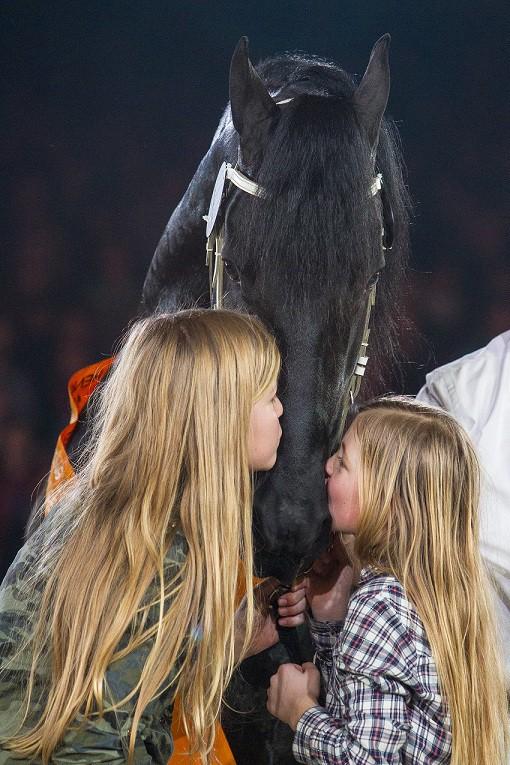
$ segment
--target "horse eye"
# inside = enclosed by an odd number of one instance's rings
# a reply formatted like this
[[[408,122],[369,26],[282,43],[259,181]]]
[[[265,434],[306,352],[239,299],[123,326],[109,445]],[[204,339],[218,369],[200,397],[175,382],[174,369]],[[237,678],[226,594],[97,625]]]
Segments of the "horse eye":
[[[241,279],[238,268],[235,264],[228,260],[224,260],[224,267],[225,271],[230,279],[234,282],[239,283]]]

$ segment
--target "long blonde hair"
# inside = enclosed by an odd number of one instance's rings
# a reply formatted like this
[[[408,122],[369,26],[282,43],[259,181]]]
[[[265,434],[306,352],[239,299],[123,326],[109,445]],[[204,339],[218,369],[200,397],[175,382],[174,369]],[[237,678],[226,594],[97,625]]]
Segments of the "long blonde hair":
[[[62,493],[42,528],[38,564],[29,581],[32,592],[43,583],[35,629],[26,650],[31,650],[32,667],[25,700],[26,722],[40,664],[49,659],[50,678],[46,705],[36,725],[10,739],[7,746],[28,757],[40,756],[46,765],[67,727],[80,715],[91,716],[122,707],[132,697],[135,701],[127,760],[132,762],[137,728],[145,706],[170,686],[180,695],[184,721],[194,751],[198,751],[205,763],[211,751],[222,695],[234,669],[234,612],[240,560],[247,597],[247,629],[241,654],[247,651],[253,627],[252,568],[252,478],[248,461],[247,442],[252,404],[276,382],[280,361],[277,345],[256,318],[231,312],[194,310],[143,319],[133,326],[99,397],[92,441],[84,465]],[[146,660],[131,693],[123,699],[105,699],[105,674],[109,665],[146,643]],[[187,553],[177,575],[165,578],[165,557],[178,530],[186,539]],[[156,580],[156,597],[147,603],[146,592]]]
[[[473,446],[461,426],[447,413],[403,397],[387,397],[363,405],[353,425],[360,447],[361,462],[359,490],[361,514],[355,549],[361,563],[393,575],[400,581],[423,622],[437,667],[440,684],[450,715],[452,738],[452,765],[499,765],[505,762],[505,751],[508,744],[508,707],[489,594],[490,587],[480,557],[478,539],[479,467]]]

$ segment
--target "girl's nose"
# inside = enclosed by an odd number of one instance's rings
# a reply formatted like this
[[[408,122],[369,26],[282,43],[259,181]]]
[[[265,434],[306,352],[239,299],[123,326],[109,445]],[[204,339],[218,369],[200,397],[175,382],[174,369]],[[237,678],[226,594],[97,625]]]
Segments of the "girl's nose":
[[[334,469],[334,464],[335,454],[334,454],[326,461],[325,466],[325,471],[327,476],[330,477],[333,475]]]

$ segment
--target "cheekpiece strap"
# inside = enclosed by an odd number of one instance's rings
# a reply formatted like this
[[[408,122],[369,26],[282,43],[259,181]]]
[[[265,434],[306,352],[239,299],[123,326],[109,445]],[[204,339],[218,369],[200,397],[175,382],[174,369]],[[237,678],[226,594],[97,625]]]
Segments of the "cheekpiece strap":
[[[382,175],[383,174],[379,173],[374,177],[374,179],[371,186],[371,196],[374,196],[381,190],[382,186]]]
[[[355,368],[352,374],[343,398],[339,426],[339,434],[343,433],[346,420],[349,409],[359,393],[368,362],[368,354],[367,356],[370,332],[370,321],[372,310],[376,301],[376,283],[371,288],[368,295],[364,326],[362,340]]]

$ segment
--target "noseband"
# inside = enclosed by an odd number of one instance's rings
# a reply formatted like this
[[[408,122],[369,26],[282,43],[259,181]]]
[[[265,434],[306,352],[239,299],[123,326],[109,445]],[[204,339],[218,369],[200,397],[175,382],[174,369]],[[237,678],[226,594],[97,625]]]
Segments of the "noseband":
[[[267,196],[266,190],[243,174],[238,168],[224,162],[221,166],[215,182],[208,213],[204,218],[206,222],[206,265],[209,270],[210,304],[213,309],[220,309],[223,305],[223,280],[224,264],[222,253],[224,238],[224,223],[217,225],[218,215],[227,195],[225,187],[228,182],[248,194],[262,198]],[[370,331],[370,319],[372,310],[376,300],[376,282],[368,290],[363,335],[355,366],[350,376],[350,380],[342,401],[339,433],[342,434],[349,409],[359,392],[368,362],[367,354]],[[391,250],[393,242],[393,215],[390,203],[384,189],[382,174],[378,173],[373,179],[370,189],[370,197],[381,194],[383,225],[381,235],[381,246],[384,251]]]

